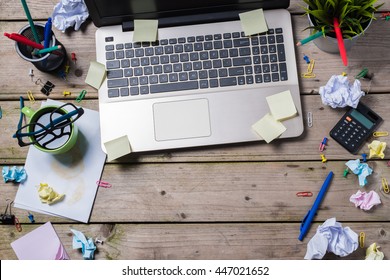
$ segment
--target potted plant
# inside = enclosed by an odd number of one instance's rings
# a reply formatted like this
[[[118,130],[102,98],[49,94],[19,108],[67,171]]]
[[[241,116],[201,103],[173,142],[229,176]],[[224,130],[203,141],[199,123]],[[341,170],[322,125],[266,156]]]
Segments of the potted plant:
[[[337,18],[341,29],[344,41],[345,49],[348,50],[365,31],[369,26],[371,21],[375,19],[375,15],[374,14],[383,4],[376,5],[377,0],[303,0],[307,6],[303,7],[306,15],[308,15],[310,27],[307,27],[315,31],[313,32],[322,31],[325,36],[320,37],[314,41],[318,48],[324,51],[332,53],[336,53],[339,51],[334,29],[334,18]]]

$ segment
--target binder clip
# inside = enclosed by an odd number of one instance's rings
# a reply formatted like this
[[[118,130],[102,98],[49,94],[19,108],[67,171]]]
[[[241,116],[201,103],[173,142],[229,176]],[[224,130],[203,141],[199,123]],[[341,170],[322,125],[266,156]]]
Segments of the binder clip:
[[[12,201],[8,203],[3,214],[0,214],[0,220],[2,224],[7,225],[15,225],[16,228],[19,232],[22,231],[22,228],[16,216],[12,214],[11,208],[12,208],[13,201]],[[7,213],[8,209],[9,207],[9,213]],[[8,201],[9,199],[5,200]]]
[[[48,81],[45,83],[44,84],[40,78],[38,78],[35,82],[36,85],[43,85],[42,89],[41,87],[41,92],[46,95],[48,96],[52,90],[55,86],[54,84],[49,81]]]

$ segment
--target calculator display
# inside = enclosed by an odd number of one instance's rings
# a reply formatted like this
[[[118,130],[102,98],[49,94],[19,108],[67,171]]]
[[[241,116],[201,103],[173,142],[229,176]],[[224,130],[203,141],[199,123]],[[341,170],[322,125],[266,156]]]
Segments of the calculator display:
[[[356,110],[352,110],[350,113],[350,115],[362,124],[368,129],[371,129],[373,127],[374,123],[372,122],[362,114]]]

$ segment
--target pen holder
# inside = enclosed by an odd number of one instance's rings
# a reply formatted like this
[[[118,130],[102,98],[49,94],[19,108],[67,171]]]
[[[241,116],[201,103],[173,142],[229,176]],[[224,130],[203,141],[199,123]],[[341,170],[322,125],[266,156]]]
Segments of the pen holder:
[[[19,42],[15,42],[15,48],[20,57],[27,61],[31,62],[37,69],[43,72],[55,72],[66,66],[67,56],[66,51],[64,47],[56,38],[53,31],[49,45],[50,47],[59,45],[62,47],[55,51],[41,55],[33,55],[32,52],[37,49]],[[30,40],[35,42],[33,34],[30,25],[25,25],[18,33],[24,36]],[[44,24],[35,23],[35,28],[40,41],[39,43],[43,45],[44,43]]]

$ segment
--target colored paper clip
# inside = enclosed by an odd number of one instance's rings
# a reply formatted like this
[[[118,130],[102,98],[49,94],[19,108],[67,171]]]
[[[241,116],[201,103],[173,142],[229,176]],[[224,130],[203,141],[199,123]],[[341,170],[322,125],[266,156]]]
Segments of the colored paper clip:
[[[359,244],[360,248],[364,248],[365,237],[365,233],[364,232],[360,232],[359,237]]]
[[[319,151],[322,152],[324,150],[327,143],[327,139],[328,141],[327,137],[324,137],[321,143],[320,142]]]
[[[312,197],[313,195],[313,193],[308,191],[305,191],[301,192],[297,192],[296,195],[298,197]]]
[[[312,112],[308,112],[307,115],[307,121],[308,127],[312,127],[313,125],[313,116]]]
[[[112,186],[113,185],[109,183],[104,181],[99,180],[95,183],[100,187],[107,188],[111,188]]]
[[[363,78],[368,74],[368,70],[367,68],[363,68],[362,71],[359,72],[355,77],[355,79],[359,79]]]
[[[87,93],[87,91],[86,90],[82,90],[76,99],[76,102],[81,102]]]
[[[22,231],[22,227],[17,217],[15,217],[15,226],[18,232],[21,232]]]
[[[387,181],[385,178],[382,178],[382,185],[383,191],[387,194],[389,194],[390,193],[390,189]]]
[[[388,161],[387,164],[388,167],[390,167],[390,161]]]
[[[307,72],[305,73],[303,73],[300,75],[304,78],[313,78],[317,76],[313,73],[314,66],[315,64],[315,60],[313,58],[313,61],[312,59],[308,65]]]
[[[35,103],[35,99],[32,92],[30,91],[32,90],[28,90],[27,92],[27,96],[31,104],[34,104]]]
[[[373,134],[374,137],[379,137],[388,136],[389,134],[388,132],[384,131],[375,131]]]

